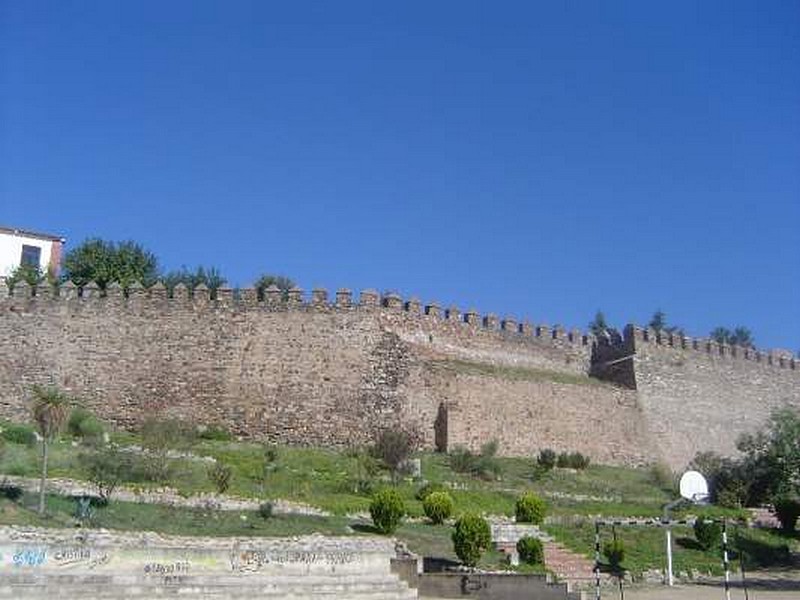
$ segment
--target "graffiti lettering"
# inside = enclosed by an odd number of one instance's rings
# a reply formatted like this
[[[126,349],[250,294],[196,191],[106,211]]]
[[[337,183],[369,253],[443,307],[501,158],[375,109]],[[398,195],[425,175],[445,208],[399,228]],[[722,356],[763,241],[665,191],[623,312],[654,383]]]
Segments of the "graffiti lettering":
[[[30,566],[34,567],[42,565],[46,559],[46,548],[31,548],[17,551],[12,557],[12,561],[15,566]]]
[[[148,563],[144,565],[144,574],[161,575],[165,575],[188,574],[189,570],[189,561],[177,561],[173,563]]]
[[[317,552],[305,551],[270,553],[265,551],[253,550],[247,550],[233,554],[231,562],[233,570],[253,571],[272,563],[280,565],[287,564],[316,564],[332,566],[353,563],[356,559],[356,554],[351,552]]]

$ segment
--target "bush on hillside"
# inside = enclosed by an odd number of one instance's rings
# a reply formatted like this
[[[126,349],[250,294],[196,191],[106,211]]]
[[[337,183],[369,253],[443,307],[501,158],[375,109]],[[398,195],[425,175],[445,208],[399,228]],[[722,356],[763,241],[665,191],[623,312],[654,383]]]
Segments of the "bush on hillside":
[[[452,516],[454,505],[452,497],[447,492],[441,491],[434,491],[426,496],[423,502],[423,509],[425,514],[433,524],[440,524]]]
[[[707,551],[718,546],[721,542],[721,526],[716,521],[708,521],[699,517],[695,522],[693,529],[696,540],[703,550]]]
[[[380,533],[389,534],[393,533],[397,528],[406,512],[404,503],[399,493],[393,489],[384,489],[379,491],[374,495],[370,505],[370,514],[376,528]]]
[[[476,514],[466,514],[457,520],[452,535],[454,550],[459,559],[468,567],[475,567],[485,551],[489,549],[491,542],[491,531],[488,521]]]
[[[376,440],[372,450],[373,455],[381,460],[389,469],[393,475],[399,474],[402,465],[410,458],[416,447],[417,441],[416,436],[410,432],[399,429],[386,429],[379,434]]]
[[[459,446],[454,448],[449,455],[449,463],[452,470],[461,473],[467,473],[471,475],[485,479],[496,479],[500,477],[502,470],[500,463],[496,456],[498,449],[498,444],[495,439],[483,445],[479,454],[475,454],[463,447]]]
[[[516,548],[517,552],[522,563],[531,565],[544,564],[544,551],[542,541],[531,536],[524,536],[517,541]]]
[[[101,499],[107,503],[120,483],[135,479],[133,458],[129,452],[123,452],[113,446],[108,446],[89,453],[79,454],[79,460],[89,479],[95,486]]]
[[[198,436],[201,440],[225,442],[233,441],[234,438],[230,431],[222,426],[213,424],[198,429]]]
[[[264,520],[270,519],[273,515],[274,507],[273,503],[269,502],[264,502],[259,505],[258,512],[258,516]]]
[[[207,477],[214,486],[218,494],[223,494],[229,489],[233,473],[232,467],[220,461],[218,461],[207,468]]]
[[[155,418],[149,418],[142,423],[140,430],[143,446],[149,450],[158,451],[165,449],[182,448],[190,446],[195,440],[197,433],[196,429],[190,424],[178,419],[170,418],[163,419]]]
[[[196,427],[187,422],[171,418],[164,419],[154,418],[149,418],[142,423],[140,430],[143,448],[147,451],[142,455],[143,478],[148,481],[163,483],[168,483],[172,474],[173,462],[169,455],[170,450],[188,448],[194,443],[197,433]]]
[[[558,455],[556,463],[559,468],[570,468],[580,470],[586,469],[590,463],[590,458],[587,456],[579,452],[572,453],[562,453]]]
[[[97,443],[101,441],[105,432],[105,428],[102,422],[95,417],[91,412],[86,409],[78,406],[71,411],[67,424],[67,430],[74,438],[79,438],[88,443]]]
[[[657,486],[661,489],[668,492],[674,492],[676,487],[675,475],[669,465],[663,462],[654,463],[650,468],[650,478],[653,484]]]
[[[528,492],[517,498],[515,506],[516,521],[520,523],[526,523],[541,524],[544,520],[546,513],[546,504],[544,500],[532,493]]]
[[[446,491],[445,486],[439,483],[433,482],[428,482],[423,485],[417,490],[415,494],[415,498],[420,501],[424,501],[427,496],[433,492],[437,492]]]
[[[31,446],[35,444],[37,440],[33,427],[27,425],[7,422],[0,425],[0,434],[5,441],[12,443]]]
[[[360,495],[370,496],[374,493],[377,478],[380,473],[382,468],[381,461],[373,456],[371,452],[364,448],[360,447],[353,447],[347,450],[347,456],[351,458],[350,465],[350,472],[347,481],[343,482],[344,488],[348,493],[354,493]]]
[[[18,485],[12,483],[5,479],[0,484],[0,497],[5,498],[13,502],[19,500],[23,494],[23,489]]]
[[[800,516],[800,499],[787,495],[782,495],[775,498],[773,502],[774,512],[781,525],[781,528],[785,533],[792,534],[796,531],[796,525],[797,521]]]
[[[620,572],[622,569],[622,562],[624,561],[625,553],[625,549],[623,541],[619,539],[615,539],[605,543],[603,547],[603,552],[607,559],[609,565],[614,572]]]
[[[456,446],[448,453],[448,460],[450,468],[457,473],[471,473],[474,464],[475,455],[466,448],[462,446]]]
[[[557,458],[556,454],[554,450],[547,448],[549,449],[543,449],[539,454],[537,458],[537,464],[544,472],[552,470],[555,467]]]

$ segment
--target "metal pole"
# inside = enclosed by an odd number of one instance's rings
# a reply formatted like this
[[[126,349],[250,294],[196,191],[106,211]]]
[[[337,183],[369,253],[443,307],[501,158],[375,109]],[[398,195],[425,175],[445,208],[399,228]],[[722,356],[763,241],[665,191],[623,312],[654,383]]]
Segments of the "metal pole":
[[[671,538],[670,519],[670,511],[685,500],[681,498],[665,505],[662,519],[662,523],[666,526],[666,539],[667,561],[667,583],[669,586],[673,586],[673,572],[672,549]]]
[[[669,526],[667,526],[666,533],[666,541],[667,563],[667,583],[670,587],[674,585],[673,576],[673,564],[672,549],[671,534],[671,530]]]
[[[745,600],[749,600],[749,597],[746,580],[745,567],[744,552],[741,546],[740,539],[739,531],[739,527],[737,525],[735,532],[735,549],[739,556],[741,574],[742,576],[742,585],[744,593]]]
[[[728,549],[727,526],[727,519],[723,517],[722,524],[723,559],[725,573],[724,582],[724,587],[726,600],[730,600],[731,597],[730,592],[730,577],[729,564]]]
[[[601,596],[600,587],[600,525],[599,521],[595,521],[595,564],[594,568],[595,578],[595,599],[600,600]]]
[[[620,600],[624,600],[624,594],[622,578],[622,571],[620,568],[620,572],[617,573],[618,584],[620,596]],[[616,525],[612,525],[612,534],[614,543],[616,548],[617,537],[616,530]]]

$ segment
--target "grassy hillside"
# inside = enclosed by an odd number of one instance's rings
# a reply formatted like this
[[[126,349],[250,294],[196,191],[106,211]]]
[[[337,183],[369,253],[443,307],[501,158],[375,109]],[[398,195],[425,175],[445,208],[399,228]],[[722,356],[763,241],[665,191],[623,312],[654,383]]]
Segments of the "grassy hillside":
[[[528,490],[546,498],[549,517],[544,529],[574,552],[593,556],[593,517],[660,517],[663,505],[676,497],[670,481],[655,469],[633,469],[596,465],[579,470],[557,468],[544,473],[532,458],[494,458],[495,473],[478,476],[454,470],[454,457],[435,453],[420,453],[422,478],[392,481],[387,470],[362,451],[341,452],[314,448],[266,447],[260,443],[195,438],[176,441],[168,456],[164,449],[141,453],[142,438],[128,433],[112,436],[117,445],[130,450],[131,459],[139,465],[121,485],[142,489],[170,487],[184,497],[216,490],[208,475],[209,457],[232,468],[232,476],[227,494],[262,501],[281,499],[303,503],[326,511],[330,516],[277,515],[264,520],[257,511],[194,509],[113,500],[108,506],[94,508],[85,525],[125,530],[146,530],[185,535],[285,536],[312,533],[358,535],[374,533],[367,514],[372,491],[385,486],[394,486],[404,498],[410,519],[396,533],[413,551],[430,556],[454,559],[449,525],[434,526],[424,521],[422,504],[415,496],[424,483],[439,484],[453,496],[457,515],[469,511],[498,516],[513,516],[515,499]],[[0,523],[63,527],[75,525],[76,503],[70,499],[50,494],[46,518],[34,513],[35,495],[26,492],[20,499],[0,498]],[[655,528],[620,528],[618,534],[629,548],[624,566],[635,574],[663,565],[663,530]],[[66,435],[52,445],[49,477],[89,480],[90,474],[81,456],[93,452],[92,447]],[[797,549],[797,541],[766,532],[741,530],[749,550],[748,562],[751,567],[788,563],[790,547]],[[0,475],[39,476],[39,447],[14,435],[0,449]],[[676,559],[679,570],[693,569],[709,572],[718,570],[718,552],[698,549],[689,529],[676,529]],[[484,557],[482,566],[499,567],[500,556],[491,552]],[[158,477],[147,467],[156,462]],[[737,511],[721,511],[734,518]],[[265,462],[265,451],[275,453]]]

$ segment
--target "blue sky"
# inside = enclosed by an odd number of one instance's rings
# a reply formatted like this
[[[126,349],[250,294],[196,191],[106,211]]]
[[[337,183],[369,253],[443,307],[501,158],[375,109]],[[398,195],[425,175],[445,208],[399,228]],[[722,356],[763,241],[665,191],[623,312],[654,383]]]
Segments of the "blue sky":
[[[61,233],[72,247],[88,236],[137,240],[158,255],[165,269],[202,264],[220,267],[232,284],[247,285],[261,272],[287,273],[303,287],[370,287],[550,323],[584,327],[598,308],[614,323],[645,322],[658,307],[692,335],[704,335],[716,325],[749,325],[760,346],[800,349],[800,6],[797,2],[365,2],[16,2],[0,0],[0,224]]]

